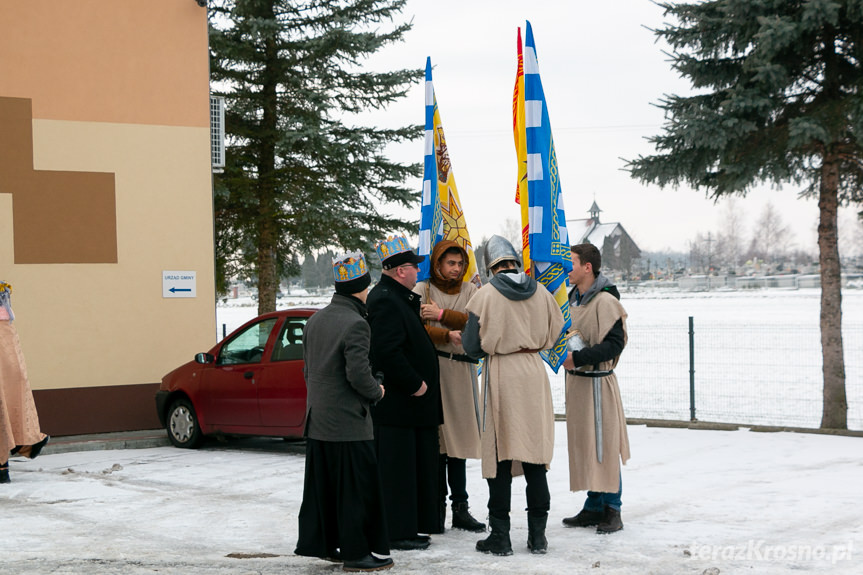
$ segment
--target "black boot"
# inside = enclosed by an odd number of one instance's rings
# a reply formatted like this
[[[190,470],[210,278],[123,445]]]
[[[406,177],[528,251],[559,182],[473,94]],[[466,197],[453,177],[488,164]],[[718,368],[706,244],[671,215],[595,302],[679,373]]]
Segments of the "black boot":
[[[463,502],[454,502],[452,505],[452,528],[457,529],[461,529],[473,532],[484,532],[486,528],[485,524],[478,521],[470,514],[467,501]]]
[[[510,538],[510,521],[509,517],[501,518],[490,516],[489,521],[491,528],[491,534],[487,538],[476,543],[476,549],[481,552],[502,556],[508,556],[513,554]]]
[[[0,464],[0,484],[10,483],[11,482],[9,474],[9,470],[8,461]]]
[[[563,518],[562,523],[567,527],[587,527],[596,526],[601,522],[604,517],[604,513],[601,511],[591,511],[583,509],[576,515],[571,517]]]
[[[602,534],[607,534],[622,530],[623,528],[623,524],[620,511],[612,508],[610,506],[606,506],[604,516],[602,520],[597,527],[597,533]]]
[[[548,513],[536,514],[528,513],[528,536],[527,545],[531,553],[538,554],[543,554],[547,553],[548,543],[545,533]]]

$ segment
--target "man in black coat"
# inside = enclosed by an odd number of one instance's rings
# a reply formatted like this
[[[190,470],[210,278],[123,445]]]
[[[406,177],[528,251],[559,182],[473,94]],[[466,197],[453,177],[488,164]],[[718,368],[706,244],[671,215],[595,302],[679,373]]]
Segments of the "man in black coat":
[[[443,532],[440,510],[439,457],[438,427],[443,421],[437,355],[420,317],[420,296],[412,291],[417,279],[418,263],[424,260],[410,249],[404,238],[396,236],[380,243],[376,247],[383,269],[381,280],[371,291],[368,298],[369,320],[371,328],[371,357],[374,369],[383,372],[387,387],[387,396],[372,408],[375,441],[383,489],[390,546],[394,549],[426,549],[431,541],[426,534]]]
[[[334,258],[335,293],[330,304],[309,319],[303,333],[304,373],[307,385],[305,484],[299,518],[299,536],[295,554],[344,561],[344,571],[372,571],[393,567],[392,559],[376,557],[370,553],[389,555],[382,490],[375,452],[370,405],[384,397],[384,386],[372,374],[369,358],[370,334],[365,305],[370,279],[364,257],[360,252]]]

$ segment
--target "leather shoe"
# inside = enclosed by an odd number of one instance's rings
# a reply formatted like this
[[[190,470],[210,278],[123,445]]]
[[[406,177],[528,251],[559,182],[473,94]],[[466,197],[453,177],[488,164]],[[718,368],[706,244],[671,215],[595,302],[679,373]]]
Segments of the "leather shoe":
[[[342,563],[343,561],[341,554],[339,549],[335,549],[331,551],[323,558],[327,561],[335,563]]]
[[[373,555],[369,554],[359,560],[345,561],[343,565],[343,571],[348,572],[366,572],[382,570],[391,568],[394,564],[392,558],[378,558]]]
[[[17,451],[13,452],[30,459],[35,459],[41,452],[50,439],[50,436],[46,435],[42,440],[35,444],[24,446],[16,446]]]
[[[33,445],[29,454],[30,459],[35,459],[41,452],[44,447],[50,439],[50,435],[46,435],[41,441]]]
[[[390,549],[399,550],[426,550],[430,545],[430,538],[424,538],[416,537],[414,538],[390,541]]]
[[[597,526],[604,519],[604,512],[600,511],[591,511],[582,509],[578,514],[572,517],[567,517],[562,520],[563,525],[567,527],[588,527]]]

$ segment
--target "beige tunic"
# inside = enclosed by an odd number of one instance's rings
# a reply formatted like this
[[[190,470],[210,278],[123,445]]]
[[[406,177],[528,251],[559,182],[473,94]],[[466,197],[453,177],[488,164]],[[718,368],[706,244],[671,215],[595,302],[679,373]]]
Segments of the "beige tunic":
[[[544,286],[538,286],[536,292],[527,300],[515,301],[507,299],[493,285],[486,285],[468,303],[467,310],[479,318],[479,332],[483,351],[488,353],[484,366],[488,379],[488,395],[484,430],[482,434],[482,470],[484,478],[495,478],[497,462],[508,460],[549,465],[552,459],[554,444],[554,419],[551,392],[545,365],[537,353],[519,353],[523,349],[548,349],[554,345],[563,327],[563,318],[557,303]],[[485,373],[480,383],[484,386]]]
[[[13,322],[0,319],[0,463],[7,461],[2,454],[8,454],[11,449],[18,445],[23,446],[36,444],[46,436],[40,432],[38,417],[17,332]]]
[[[571,491],[590,490],[600,492],[617,492],[619,487],[620,462],[626,463],[630,456],[630,450],[625,417],[616,376],[612,374],[602,378],[603,464],[597,462],[593,399],[592,378],[566,374],[566,417]],[[570,306],[572,328],[578,330],[588,346],[597,345],[604,339],[618,319],[623,319],[624,335],[626,339],[626,312],[615,296],[601,291],[583,306]],[[617,364],[619,357],[596,366],[598,370],[612,370]],[[591,370],[594,366],[583,366],[578,371]]]
[[[480,438],[477,422],[472,387],[476,378],[471,376],[472,369],[476,373],[477,365],[439,356],[441,394],[444,417],[444,424],[440,426],[440,452],[455,458],[466,459],[480,459]],[[464,313],[469,300],[478,289],[475,285],[468,282],[463,284],[459,294],[446,294],[428,281],[424,281],[417,284],[414,291],[420,295],[422,304],[434,301],[439,307]],[[449,343],[435,345],[437,349],[446,352],[463,355],[464,351],[461,345]],[[447,328],[443,324],[430,320],[429,325],[436,327]]]

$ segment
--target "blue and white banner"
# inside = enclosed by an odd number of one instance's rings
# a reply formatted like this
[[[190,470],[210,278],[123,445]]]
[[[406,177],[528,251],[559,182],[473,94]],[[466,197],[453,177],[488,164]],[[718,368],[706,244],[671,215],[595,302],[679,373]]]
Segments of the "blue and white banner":
[[[531,25],[527,22],[523,57],[525,134],[527,150],[528,207],[529,229],[528,233],[530,254],[535,279],[544,285],[554,296],[559,305],[565,321],[563,332],[555,347],[541,354],[544,360],[557,372],[567,353],[565,334],[571,325],[570,314],[566,290],[568,273],[572,270],[569,241],[561,189],[560,177],[547,107],[539,72],[537,53]]]

